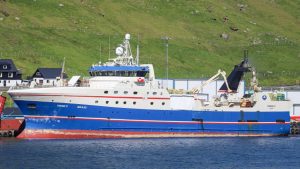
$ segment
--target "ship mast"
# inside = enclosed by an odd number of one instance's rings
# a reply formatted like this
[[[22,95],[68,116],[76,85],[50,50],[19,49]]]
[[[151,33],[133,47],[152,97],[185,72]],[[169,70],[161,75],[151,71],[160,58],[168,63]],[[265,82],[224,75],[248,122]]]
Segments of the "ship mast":
[[[114,63],[117,65],[134,65],[136,64],[133,58],[130,45],[130,34],[126,34],[123,43],[119,45],[120,46],[116,48],[116,52],[117,58],[113,59]]]
[[[65,62],[65,58],[64,56],[63,65],[62,63],[62,68],[60,76],[60,86],[64,86],[64,83],[63,76],[64,78],[63,74],[64,76]]]

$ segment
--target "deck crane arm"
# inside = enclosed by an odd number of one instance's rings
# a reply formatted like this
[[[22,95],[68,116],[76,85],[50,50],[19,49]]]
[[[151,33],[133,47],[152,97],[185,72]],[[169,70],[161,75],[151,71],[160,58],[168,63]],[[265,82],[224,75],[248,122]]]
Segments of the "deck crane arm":
[[[199,86],[193,89],[192,90],[194,94],[198,93],[203,91],[203,87],[204,87],[212,82],[217,80],[220,75],[222,76],[226,85],[228,90],[226,91],[231,92],[231,89],[229,87],[226,76],[226,72],[221,70],[220,68],[217,73],[209,79],[203,83]]]

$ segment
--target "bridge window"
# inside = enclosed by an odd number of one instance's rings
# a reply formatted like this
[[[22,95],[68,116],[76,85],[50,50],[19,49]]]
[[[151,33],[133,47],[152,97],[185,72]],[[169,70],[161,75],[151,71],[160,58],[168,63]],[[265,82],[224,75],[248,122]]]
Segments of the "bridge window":
[[[124,91],[124,94],[128,94],[128,91]]]
[[[142,71],[124,71],[126,70],[122,71],[123,70],[115,71],[104,71],[98,70],[100,71],[92,71],[88,73],[92,76],[114,76],[131,77],[146,77],[148,75],[148,71],[140,70]]]
[[[99,72],[100,74],[100,76],[107,76],[107,72]]]
[[[118,91],[114,91],[114,94],[118,94]]]
[[[107,72],[108,76],[114,76],[115,74],[115,72],[109,71]]]
[[[130,71],[128,73],[129,78],[130,77],[135,77],[136,76],[136,72]]]
[[[137,77],[145,77],[148,72],[144,71],[137,71]]]
[[[153,95],[157,95],[157,92],[153,92]]]

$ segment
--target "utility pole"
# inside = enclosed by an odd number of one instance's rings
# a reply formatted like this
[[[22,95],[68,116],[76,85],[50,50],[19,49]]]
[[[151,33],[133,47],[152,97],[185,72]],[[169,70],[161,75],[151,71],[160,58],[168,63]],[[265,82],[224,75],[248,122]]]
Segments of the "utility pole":
[[[164,40],[166,48],[166,76],[165,74],[167,81],[167,85],[168,83],[168,42],[171,38],[167,36],[163,37],[160,39]],[[167,86],[168,88],[168,85]]]
[[[136,58],[136,65],[139,65],[139,36],[138,34],[137,43],[137,48],[136,53],[137,51]]]

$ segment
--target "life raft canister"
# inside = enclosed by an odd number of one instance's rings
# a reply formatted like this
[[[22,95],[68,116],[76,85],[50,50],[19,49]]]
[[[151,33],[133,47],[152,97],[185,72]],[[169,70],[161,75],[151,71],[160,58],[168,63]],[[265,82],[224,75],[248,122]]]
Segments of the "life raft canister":
[[[139,77],[137,80],[137,83],[145,83],[145,82],[144,78]]]

